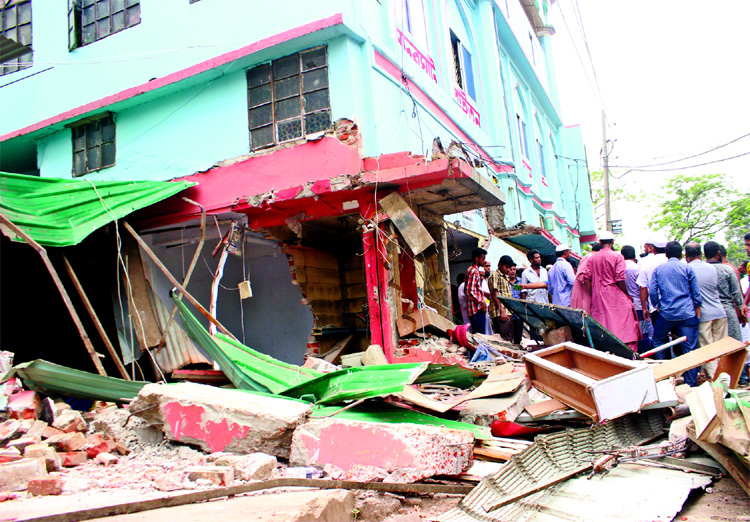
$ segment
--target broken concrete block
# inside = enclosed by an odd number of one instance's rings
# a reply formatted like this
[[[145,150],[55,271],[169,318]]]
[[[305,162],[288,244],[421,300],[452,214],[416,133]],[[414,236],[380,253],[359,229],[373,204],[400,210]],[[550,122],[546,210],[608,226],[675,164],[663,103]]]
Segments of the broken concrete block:
[[[229,451],[235,453],[245,453],[262,452],[284,458],[289,456],[292,434],[295,428],[305,420],[311,411],[311,406],[304,402],[191,383],[181,383],[168,385],[152,384],[144,386],[129,408],[148,422],[161,425],[167,438],[189,444],[199,445],[206,452]]]
[[[29,390],[25,390],[11,395],[8,401],[7,409],[11,419],[36,419],[41,409],[41,402],[36,392]]]
[[[61,469],[61,460],[56,451],[52,447],[45,443],[44,444],[40,443],[27,446],[24,450],[24,458],[43,458],[45,461],[47,471],[56,471]]]
[[[222,454],[213,461],[214,465],[219,466],[229,466],[233,468],[235,472],[235,477],[242,480],[266,480],[272,478],[277,465],[277,458],[263,453],[258,452],[246,455]]]
[[[22,458],[22,453],[17,448],[12,447],[8,448],[4,448],[0,449],[0,464],[8,462],[11,462],[19,460]]]
[[[78,451],[80,449],[88,442],[86,438],[81,432],[74,432],[70,433],[64,433],[48,438],[45,442],[53,447],[57,450],[64,452]]]
[[[63,492],[63,479],[59,476],[49,476],[47,477],[43,477],[31,479],[28,484],[28,491],[31,495],[36,496],[59,495]]]
[[[44,439],[48,439],[54,436],[63,434],[64,432],[58,429],[48,425],[48,426],[44,428],[41,434],[41,438]]]
[[[85,432],[87,429],[87,425],[80,413],[75,410],[62,410],[59,416],[57,414],[52,427],[59,429],[65,433],[69,433],[77,431],[80,432]]]
[[[358,517],[364,520],[375,520],[380,521],[391,515],[396,513],[401,507],[401,501],[393,496],[383,495],[373,495],[357,501],[356,508],[359,512]]]
[[[16,461],[0,464],[0,491],[21,491],[26,489],[29,481],[34,478],[42,477],[47,475],[46,465],[43,458],[27,458]]]
[[[45,422],[40,420],[33,420],[27,430],[26,433],[27,436],[36,436],[41,438],[43,434],[45,429],[49,425]]]
[[[522,388],[513,393],[503,396],[488,398],[473,399],[465,403],[464,407],[459,414],[459,420],[466,423],[489,427],[495,420],[509,421],[513,422],[522,413],[524,409],[529,403],[529,396],[525,390]]]
[[[192,481],[207,480],[219,486],[226,486],[231,484],[234,479],[234,468],[227,466],[202,466],[198,467],[189,468],[186,470],[188,479]]]
[[[13,447],[17,448],[21,452],[28,446],[33,444],[37,444],[41,442],[41,440],[39,437],[31,436],[24,436],[9,442],[5,447]]]
[[[96,455],[94,461],[99,464],[106,466],[111,466],[115,464],[119,461],[118,457],[109,453],[104,452]]]
[[[88,459],[87,453],[84,451],[75,451],[71,452],[64,452],[58,453],[61,460],[61,465],[64,467],[73,467],[78,466],[86,462]]]
[[[436,475],[456,475],[468,470],[472,463],[474,439],[472,432],[429,426],[348,421],[333,419],[315,419],[297,428],[293,438],[290,464],[297,466],[312,465],[325,468],[336,479],[347,479],[355,472],[364,468],[378,468],[390,474],[384,481],[412,481]]]
[[[0,445],[5,445],[9,441],[16,438],[20,437],[23,433],[21,430],[22,425],[20,421],[15,419],[10,419],[0,424]]]

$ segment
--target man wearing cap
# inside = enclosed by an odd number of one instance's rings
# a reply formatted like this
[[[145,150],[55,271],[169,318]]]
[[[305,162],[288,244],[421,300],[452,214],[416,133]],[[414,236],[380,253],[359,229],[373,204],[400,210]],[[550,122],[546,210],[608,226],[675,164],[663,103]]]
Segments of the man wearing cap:
[[[557,305],[570,306],[573,287],[575,279],[575,275],[572,267],[568,260],[570,256],[570,248],[565,244],[561,244],[556,246],[556,254],[557,258],[555,263],[548,273],[548,285],[552,303]]]
[[[491,274],[489,284],[491,295],[490,315],[492,323],[493,329],[496,333],[500,334],[503,339],[509,342],[513,342],[513,320],[512,316],[500,302],[498,297],[512,297],[512,288],[508,278],[511,269],[515,264],[510,256],[503,254],[498,263],[498,269]]]
[[[649,301],[649,288],[652,274],[656,267],[661,265],[667,262],[666,251],[667,240],[664,236],[652,233],[646,241],[645,248],[648,255],[640,262],[640,271],[636,281],[640,289],[640,295],[644,319],[651,319],[652,324],[655,324],[655,318],[649,317],[652,313],[656,312],[656,308]]]
[[[638,348],[638,342],[640,338],[640,330],[632,300],[628,293],[625,278],[626,269],[624,257],[613,250],[614,236],[611,231],[604,231],[599,234],[601,251],[593,256],[583,269],[582,274],[585,286],[591,290],[591,316],[636,352]]]
[[[533,249],[527,252],[527,258],[532,265],[523,271],[521,279],[522,299],[539,303],[549,303],[548,292],[548,274],[545,268],[541,266],[542,261],[540,251]]]

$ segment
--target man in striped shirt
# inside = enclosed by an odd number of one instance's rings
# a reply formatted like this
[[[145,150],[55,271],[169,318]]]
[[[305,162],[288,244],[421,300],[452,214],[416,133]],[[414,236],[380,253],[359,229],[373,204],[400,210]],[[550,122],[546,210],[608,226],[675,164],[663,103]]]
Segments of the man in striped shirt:
[[[473,262],[467,271],[465,285],[465,290],[467,306],[472,333],[485,333],[487,324],[487,307],[482,286],[483,277],[478,268],[483,267],[485,263],[487,251],[481,248],[475,248],[472,252],[472,256]]]

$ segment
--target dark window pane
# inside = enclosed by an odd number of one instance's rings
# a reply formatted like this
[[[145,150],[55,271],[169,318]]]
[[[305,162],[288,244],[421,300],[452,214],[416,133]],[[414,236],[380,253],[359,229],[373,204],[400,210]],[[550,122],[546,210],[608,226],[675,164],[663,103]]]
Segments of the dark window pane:
[[[89,25],[95,21],[95,7],[91,6],[83,9],[82,20],[83,25]]]
[[[295,97],[275,103],[276,120],[278,121],[301,116],[301,102],[299,97]]]
[[[92,43],[95,39],[95,25],[91,24],[83,27],[82,35],[84,44]]]
[[[271,79],[271,68],[270,64],[265,64],[251,69],[248,73],[248,82],[250,87],[256,87],[260,85],[270,83]]]
[[[115,143],[104,143],[101,148],[101,167],[114,165],[115,161]]]
[[[293,139],[298,138],[302,136],[302,124],[300,119],[277,123],[279,142],[287,141]]]
[[[94,123],[96,124],[87,125],[86,138],[86,147],[92,147],[98,145],[100,142],[100,136],[98,124]]]
[[[100,161],[100,152],[99,147],[96,147],[87,149],[87,169],[88,171],[99,169],[101,164]]]
[[[316,113],[305,115],[305,130],[306,134],[310,134],[330,129],[331,123],[330,111],[322,111]]]
[[[112,12],[115,13],[123,10],[124,8],[124,0],[112,0]]]
[[[271,102],[271,84],[267,84],[259,87],[253,88],[248,91],[248,102],[250,107],[254,107],[261,104]]]
[[[73,147],[74,151],[84,150],[85,146],[85,135],[82,128],[73,129]]]
[[[295,54],[291,56],[279,59],[273,62],[274,70],[274,77],[277,79],[288,77],[293,75],[299,73],[299,56]]]
[[[82,175],[85,171],[85,152],[81,151],[74,154],[73,161],[73,170],[75,175]]]
[[[31,2],[27,2],[18,6],[18,11],[17,16],[19,25],[29,23],[31,22]]]
[[[107,118],[102,124],[101,133],[101,142],[107,142],[114,141],[115,137],[115,129],[114,124],[111,118]]]
[[[301,57],[302,65],[303,70],[307,70],[315,68],[326,65],[326,48],[320,48],[315,50],[301,53]]]
[[[109,35],[110,33],[110,22],[109,18],[105,18],[96,22],[97,32],[97,39],[100,39]]]
[[[273,105],[269,104],[250,110],[250,127],[254,128],[271,123],[272,119],[272,106]]]
[[[307,92],[317,90],[323,88],[328,87],[327,68],[323,68],[309,72],[303,74],[303,92]]]
[[[254,130],[251,133],[251,148],[255,149],[264,146],[274,143],[273,126],[269,125],[269,126]]]
[[[20,26],[18,30],[18,34],[19,40],[17,41],[23,45],[29,45],[32,43],[31,38],[32,34],[31,33],[31,24],[25,24],[27,25]]]
[[[96,0],[82,0],[82,5],[85,7],[89,6],[94,5]]]
[[[134,6],[127,9],[126,25],[129,27],[138,24],[140,21],[140,8],[139,4]]]
[[[109,6],[109,0],[100,0],[96,5],[96,18],[101,19],[106,17],[110,15]]]
[[[275,99],[281,99],[300,94],[299,93],[299,76],[293,76],[293,77],[282,80],[275,82]]]
[[[126,0],[126,6],[129,6],[138,5],[140,0]]]
[[[112,32],[117,32],[123,30],[125,27],[125,11],[116,13],[112,16]]]
[[[304,111],[307,113],[330,107],[329,97],[329,93],[327,89],[310,93],[304,95]]]
[[[9,29],[16,26],[17,24],[16,10],[11,7],[2,12],[4,22],[3,27],[5,29]]]

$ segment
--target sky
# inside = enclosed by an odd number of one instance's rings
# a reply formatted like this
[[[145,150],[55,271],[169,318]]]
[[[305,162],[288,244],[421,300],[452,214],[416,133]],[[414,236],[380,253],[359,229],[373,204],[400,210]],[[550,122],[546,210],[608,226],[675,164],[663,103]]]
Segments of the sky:
[[[660,187],[672,174],[728,174],[738,192],[750,190],[750,135],[707,154],[664,165],[654,165],[702,153],[750,133],[750,46],[745,27],[750,15],[750,0],[557,0],[552,10],[552,21],[557,33],[552,37],[562,117],[565,125],[582,124],[590,171],[601,170],[602,126],[602,106],[606,114],[607,134],[611,146],[610,163],[613,176],[621,176],[633,166],[648,166],[649,172],[631,172],[611,184],[622,184],[628,191],[645,193],[655,206],[663,193]],[[623,219],[623,234],[617,242],[641,247],[648,233],[647,224],[653,211],[641,203],[613,203],[612,219]],[[668,171],[662,170],[711,162],[741,154],[745,157],[699,167]]]

